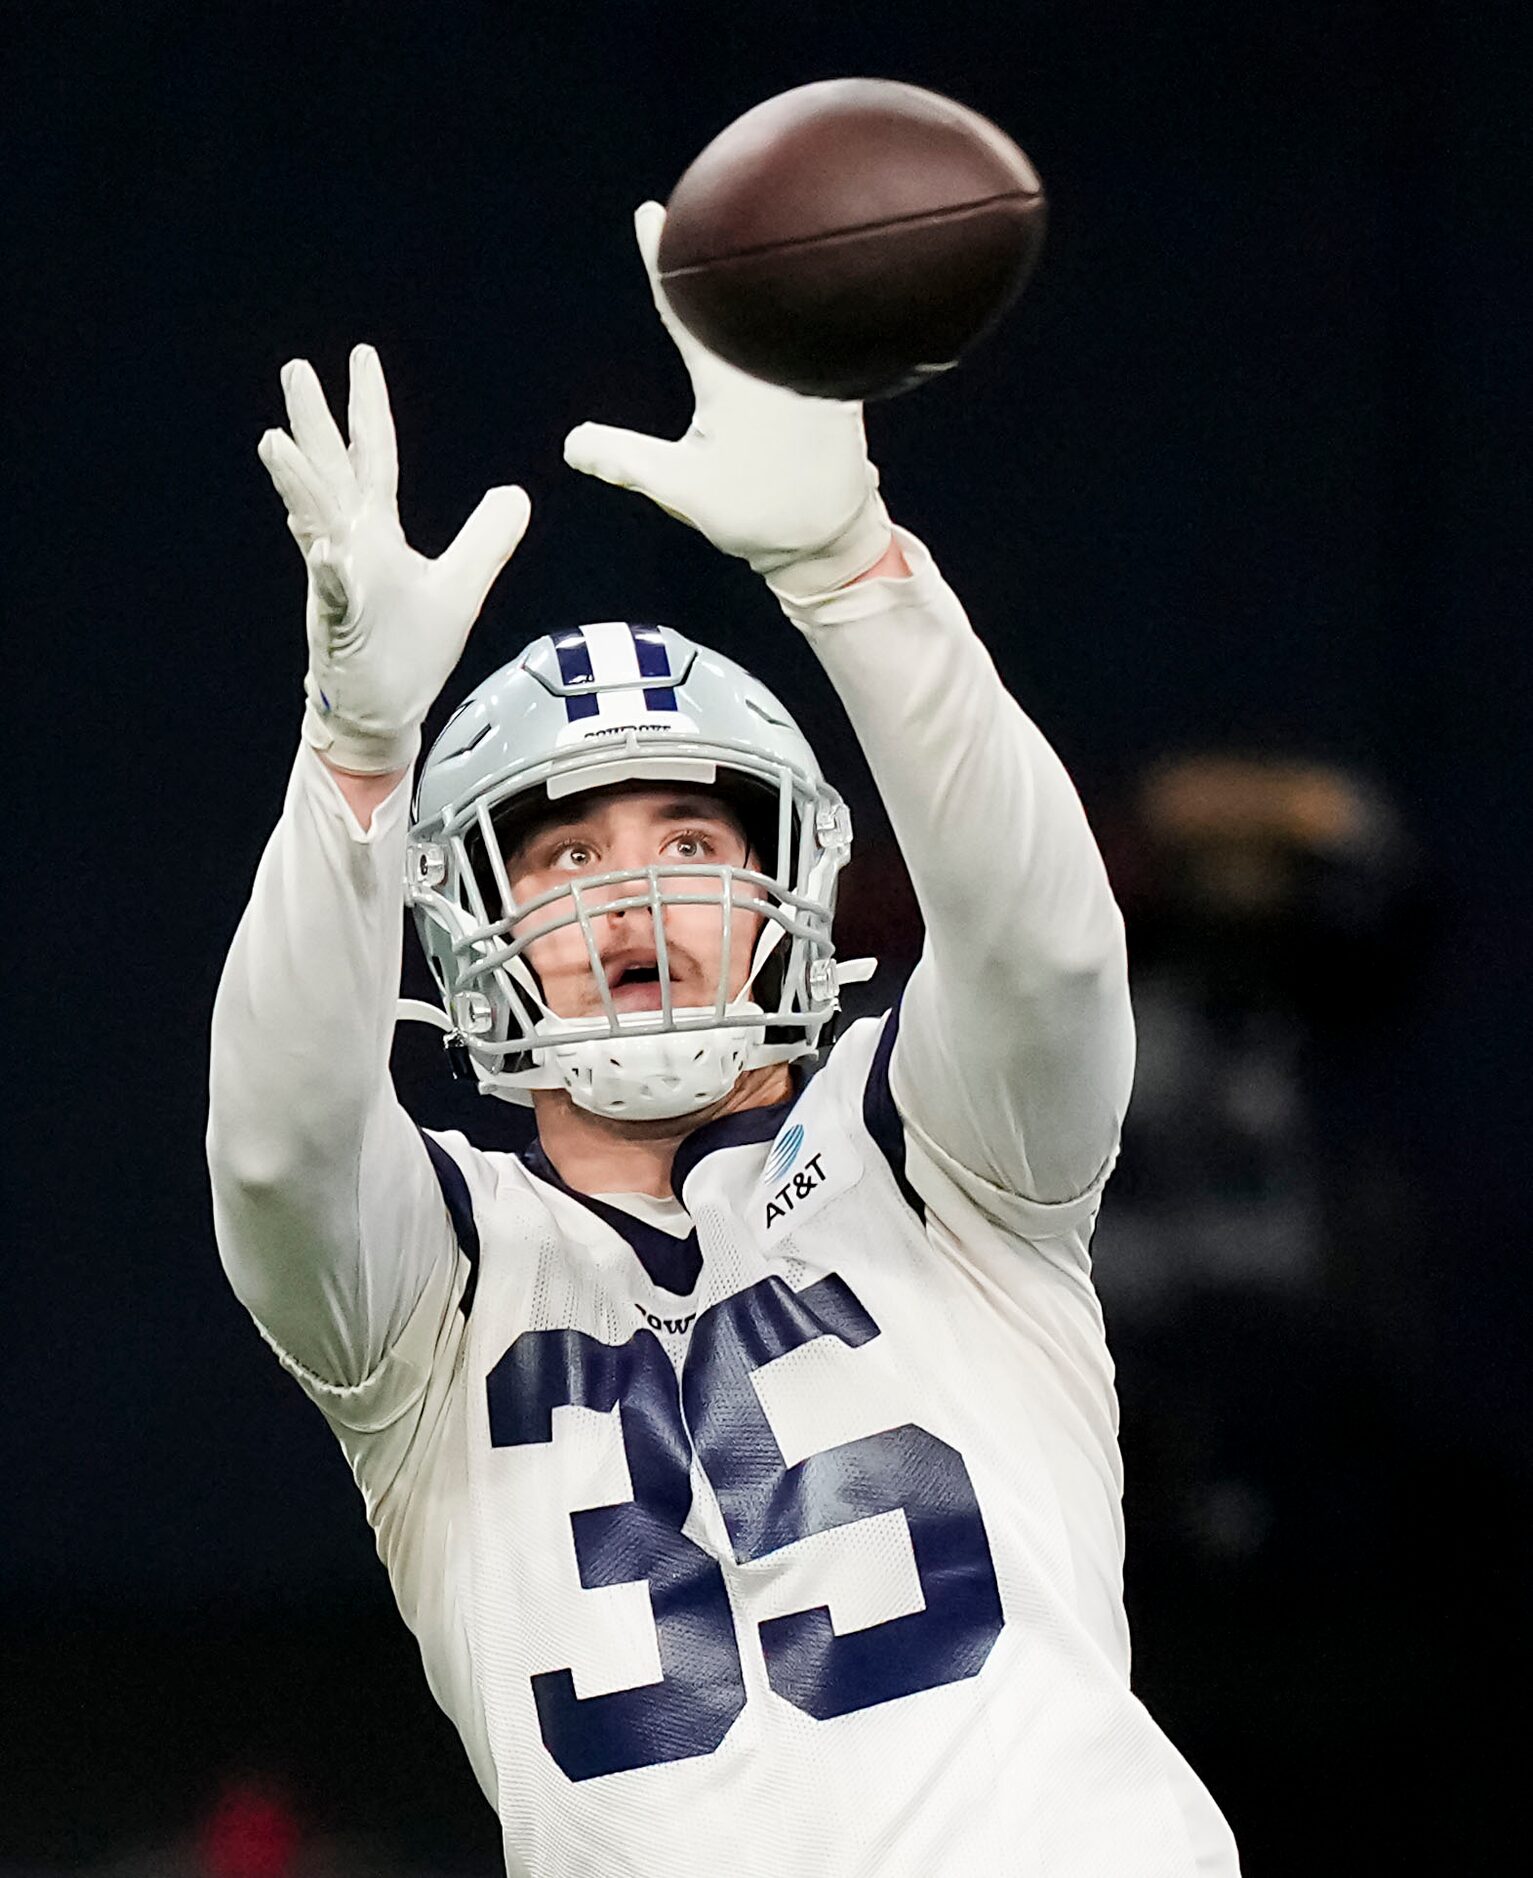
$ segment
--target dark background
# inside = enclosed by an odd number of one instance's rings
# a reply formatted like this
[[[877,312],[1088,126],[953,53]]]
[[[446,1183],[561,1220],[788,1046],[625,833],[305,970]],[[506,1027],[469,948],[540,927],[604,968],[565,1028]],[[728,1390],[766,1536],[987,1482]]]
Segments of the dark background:
[[[1129,1588],[1139,1689],[1229,1812],[1251,1874],[1359,1872],[1428,1855],[1463,1873],[1495,1870],[1516,1818],[1501,1715],[1528,1666],[1514,1523],[1527,1509],[1526,1057],[1528,1051],[1526,485],[1525,82],[1497,9],[1377,0],[999,0],[954,7],[429,4],[175,5],[40,8],[8,65],[7,628],[21,719],[11,774],[13,1063],[9,1107],[0,1623],[5,1660],[0,1869],[81,1869],[186,1832],[241,1769],[277,1785],[316,1832],[367,1835],[416,1869],[495,1870],[495,1830],[396,1616],[340,1455],[226,1290],[212,1242],[202,1151],[207,1020],[219,969],[292,760],[304,661],[301,569],[253,446],[281,413],[278,367],[302,353],[339,397],[351,343],[377,343],[394,392],[410,538],[437,553],[489,483],[523,481],[534,520],[449,689],[460,694],[536,633],[583,618],[664,618],[754,665],[793,704],[876,837],[878,810],[820,674],[751,576],[643,504],[565,471],[562,435],[586,416],[677,434],[687,418],[684,378],[649,310],[628,216],[742,108],[795,82],[852,72],[904,78],[955,94],[1007,126],[1035,158],[1052,198],[1046,258],[1022,306],[957,375],[869,414],[890,508],[929,542],[1012,686],[1055,741],[1104,827],[1143,763],[1207,743],[1308,754],[1364,773],[1390,794],[1419,848],[1439,937],[1395,1013],[1323,1055],[1313,1092],[1331,1162],[1383,1166],[1393,1204],[1331,1225],[1353,1278],[1316,1307],[1335,1387],[1308,1388],[1285,1343],[1253,1381],[1297,1492],[1283,1541],[1234,1566],[1179,1555],[1129,1457]],[[420,1118],[493,1136],[509,1118],[448,1088],[413,1042],[399,1072]]]

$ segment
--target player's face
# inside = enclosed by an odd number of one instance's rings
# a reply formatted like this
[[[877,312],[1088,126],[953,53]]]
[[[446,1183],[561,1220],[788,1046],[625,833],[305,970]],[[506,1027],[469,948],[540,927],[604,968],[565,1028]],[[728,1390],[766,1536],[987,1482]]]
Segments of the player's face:
[[[721,798],[675,786],[620,785],[554,806],[554,817],[535,826],[506,857],[508,878],[517,904],[586,877],[666,863],[756,865],[739,820]],[[673,1006],[705,1006],[715,1001],[723,952],[722,883],[703,876],[661,876],[662,890],[713,895],[714,905],[668,906],[663,913]],[[619,1012],[660,1010],[662,1002],[653,914],[646,906],[608,914],[593,912],[592,931],[614,1005]],[[603,1008],[584,934],[575,922],[531,942],[526,953],[552,1012],[563,1017],[599,1014]],[[734,997],[745,985],[762,917],[736,907],[732,919],[728,995]],[[584,901],[591,908],[645,891],[641,881],[590,889]],[[567,909],[555,902],[527,918],[531,929]]]

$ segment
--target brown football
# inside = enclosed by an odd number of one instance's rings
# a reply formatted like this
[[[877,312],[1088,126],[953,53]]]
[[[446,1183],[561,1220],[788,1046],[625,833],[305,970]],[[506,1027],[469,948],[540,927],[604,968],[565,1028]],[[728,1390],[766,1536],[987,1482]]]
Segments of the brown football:
[[[839,399],[891,396],[948,369],[997,322],[1028,280],[1043,241],[1047,205],[1037,174],[1024,152],[990,120],[947,97],[898,81],[850,77],[803,85],[753,107],[717,136],[684,172],[670,198],[658,259],[666,294],[678,317],[711,351],[753,375],[807,394]]]

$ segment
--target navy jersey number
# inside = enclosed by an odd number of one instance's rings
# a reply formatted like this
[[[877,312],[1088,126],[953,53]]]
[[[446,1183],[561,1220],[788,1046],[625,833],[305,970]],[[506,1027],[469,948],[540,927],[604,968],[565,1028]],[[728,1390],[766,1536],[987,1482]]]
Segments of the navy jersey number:
[[[548,1442],[553,1408],[567,1405],[609,1411],[621,1401],[620,1425],[635,1499],[624,1504],[576,1511],[570,1514],[581,1584],[589,1588],[645,1580],[649,1586],[663,1677],[661,1683],[585,1698],[577,1697],[569,1668],[533,1676],[532,1683],[543,1739],[557,1764],[574,1780],[709,1752],[718,1746],[746,1700],[730,1608],[719,1562],[680,1531],[691,1505],[690,1446],[681,1417],[674,1369],[654,1334],[642,1329],[621,1346],[608,1345],[576,1329],[549,1329],[525,1333],[515,1341],[488,1378],[490,1433],[494,1447]]]
[[[978,1674],[1003,1626],[999,1594],[983,1521],[962,1455],[923,1429],[907,1424],[842,1444],[786,1467],[751,1379],[753,1371],[822,1335],[831,1335],[855,1349],[879,1335],[879,1328],[843,1279],[833,1274],[799,1293],[772,1276],[710,1308],[696,1326],[683,1375],[683,1402],[699,1458],[718,1498],[737,1562],[755,1561],[812,1534],[903,1508],[926,1608],[837,1637],[826,1606],[770,1619],[759,1626],[769,1681],[777,1693],[818,1719],[838,1715]]]
[[[759,1628],[769,1681],[777,1694],[818,1719],[835,1716],[978,1674],[1003,1626],[989,1544],[966,1465],[958,1451],[915,1425],[904,1424],[785,1465],[752,1383],[755,1370],[822,1335],[856,1348],[878,1336],[878,1326],[842,1279],[833,1275],[798,1293],[773,1276],[711,1307],[699,1316],[679,1386],[658,1340],[646,1329],[616,1347],[574,1330],[531,1330],[517,1339],[488,1378],[491,1441],[497,1447],[548,1441],[553,1407],[574,1404],[608,1412],[617,1403],[634,1496],[629,1503],[571,1513],[581,1584],[591,1587],[644,1580],[649,1588],[664,1680],[654,1685],[581,1699],[568,1668],[532,1679],[543,1740],[563,1771],[574,1780],[712,1752],[744,1706],[746,1692],[721,1564],[680,1531],[691,1505],[689,1466],[693,1446],[718,1498],[736,1562],[755,1561],[810,1535],[900,1509],[906,1517],[925,1609],[837,1637],[825,1605],[767,1620]]]

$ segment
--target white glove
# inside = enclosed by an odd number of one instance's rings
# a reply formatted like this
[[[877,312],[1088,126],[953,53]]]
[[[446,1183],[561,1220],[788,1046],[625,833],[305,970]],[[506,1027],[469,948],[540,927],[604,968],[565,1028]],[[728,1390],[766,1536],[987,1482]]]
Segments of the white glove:
[[[338,769],[380,774],[409,766],[419,748],[420,725],[455,666],[490,587],[526,531],[531,503],[521,487],[489,490],[447,550],[433,562],[408,547],[397,515],[397,444],[384,376],[375,348],[359,344],[350,359],[349,449],[341,438],[314,370],[306,360],[291,360],[282,371],[291,435],[274,428],[263,435],[258,452],[288,510],[289,526],[303,553],[309,577],[306,619],[309,653],[303,736]]]
[[[806,397],[763,382],[718,359],[684,328],[669,307],[658,277],[657,254],[666,211],[659,203],[646,202],[635,213],[636,232],[658,312],[690,373],[695,411],[687,434],[676,442],[592,423],[581,424],[567,436],[564,454],[571,467],[642,494],[706,536],[722,552],[745,559],[782,597],[803,598],[842,586],[877,563],[893,538],[874,468],[867,457],[861,404]]]

